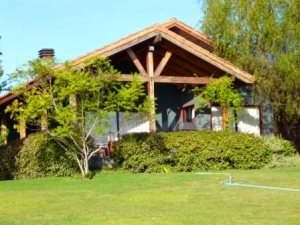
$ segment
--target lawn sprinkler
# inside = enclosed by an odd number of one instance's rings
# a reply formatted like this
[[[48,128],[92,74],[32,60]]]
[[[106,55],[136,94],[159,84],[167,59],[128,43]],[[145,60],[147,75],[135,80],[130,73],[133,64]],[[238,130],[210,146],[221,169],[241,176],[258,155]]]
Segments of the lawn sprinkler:
[[[233,182],[233,175],[232,177],[231,173],[222,173],[204,172],[199,172],[195,174],[204,175],[224,175],[228,176],[228,179],[225,181],[223,181],[219,182],[225,186],[235,186],[253,188],[259,188],[263,189],[276,190],[294,192],[300,192],[300,189],[286,188],[270,186],[258,185],[249,184],[243,183]]]
[[[225,185],[229,185],[232,184],[232,177],[231,173],[221,173],[215,172],[217,173],[211,172],[199,172],[195,174],[204,175],[224,175],[228,176],[228,179],[225,181],[221,181],[220,183]]]

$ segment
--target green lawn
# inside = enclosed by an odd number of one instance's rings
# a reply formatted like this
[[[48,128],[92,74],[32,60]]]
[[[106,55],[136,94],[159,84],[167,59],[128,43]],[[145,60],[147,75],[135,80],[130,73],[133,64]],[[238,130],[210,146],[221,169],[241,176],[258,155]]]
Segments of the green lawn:
[[[219,181],[226,180],[226,176],[199,175],[192,173],[151,174],[132,174],[116,172],[112,173],[107,172],[98,175],[92,180],[85,181],[78,178],[48,178],[31,180],[9,181],[0,182],[0,224],[10,225],[15,224],[26,224],[30,225],[41,224],[53,225],[58,224],[86,225],[91,224],[128,224],[132,225],[155,224],[168,224],[172,225],[181,224],[191,225],[196,224],[210,225],[215,224],[241,225],[252,224],[257,225],[262,224],[279,225],[300,224],[300,192],[287,192],[275,190],[256,189],[252,188],[222,186]],[[300,168],[245,171],[232,171],[234,181],[256,184],[300,189]]]

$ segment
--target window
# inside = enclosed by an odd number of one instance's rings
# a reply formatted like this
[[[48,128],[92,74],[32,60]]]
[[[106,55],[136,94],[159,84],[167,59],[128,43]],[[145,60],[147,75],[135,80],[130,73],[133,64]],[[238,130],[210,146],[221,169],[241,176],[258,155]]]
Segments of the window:
[[[193,122],[193,116],[194,118],[193,111],[194,106],[192,105],[193,106],[189,106],[182,108],[183,117],[183,121],[181,122]]]

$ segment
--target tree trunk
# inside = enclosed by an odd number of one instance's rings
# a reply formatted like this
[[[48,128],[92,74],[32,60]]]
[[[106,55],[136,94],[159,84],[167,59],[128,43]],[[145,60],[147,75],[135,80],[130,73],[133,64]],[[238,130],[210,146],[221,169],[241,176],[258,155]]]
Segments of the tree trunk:
[[[87,177],[89,173],[88,157],[89,156],[85,155],[84,162],[85,169],[84,167],[85,171],[85,176]]]

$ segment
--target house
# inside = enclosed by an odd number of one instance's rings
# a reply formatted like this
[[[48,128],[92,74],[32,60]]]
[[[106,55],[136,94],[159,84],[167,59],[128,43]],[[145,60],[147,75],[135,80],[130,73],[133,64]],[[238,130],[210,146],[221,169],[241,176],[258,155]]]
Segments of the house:
[[[145,83],[148,96],[155,101],[156,107],[151,109],[152,119],[143,118],[136,114],[131,121],[125,120],[121,112],[111,119],[111,126],[110,130],[113,134],[117,131],[122,134],[130,132],[145,132],[161,130],[171,131],[176,130],[207,129],[222,130],[222,114],[219,106],[209,106],[202,110],[196,110],[194,97],[189,91],[192,85],[204,86],[213,79],[217,79],[226,74],[231,76],[235,86],[243,92],[245,101],[244,112],[239,116],[239,120],[234,129],[238,131],[253,133],[257,135],[268,134],[272,128],[272,124],[269,109],[266,105],[255,104],[254,98],[251,91],[254,81],[253,76],[214,54],[213,49],[213,43],[207,36],[174,18],[164,23],[151,26],[111,44],[81,56],[71,61],[72,65],[76,66],[87,59],[96,56],[108,57],[115,68],[121,72],[121,81],[128,81],[132,79],[132,73],[140,73],[140,79]],[[1,123],[2,128],[8,127],[10,131],[8,139],[15,139],[18,135],[22,138],[26,137],[26,127],[21,128],[19,135],[13,128],[13,121],[4,113],[5,107],[18,97],[13,92],[0,97]]]

